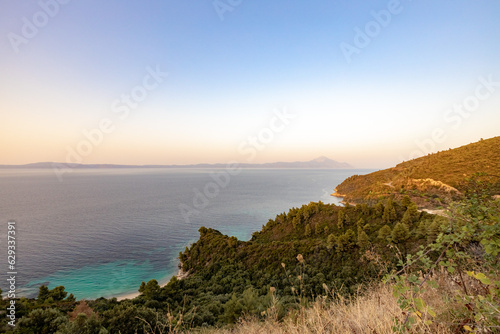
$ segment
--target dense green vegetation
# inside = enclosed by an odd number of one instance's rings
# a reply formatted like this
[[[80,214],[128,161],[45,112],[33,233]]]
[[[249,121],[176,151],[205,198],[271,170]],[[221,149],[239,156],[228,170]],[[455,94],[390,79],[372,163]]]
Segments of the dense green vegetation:
[[[399,164],[395,167],[365,175],[356,175],[349,178],[336,187],[336,193],[342,195],[346,201],[353,203],[369,202],[374,203],[379,200],[392,196],[397,199],[401,199],[405,195],[409,195],[413,201],[417,203],[419,207],[433,208],[442,205],[441,200],[457,200],[462,197],[465,187],[463,180],[479,172],[498,176],[500,172],[500,136],[450,150],[440,152]],[[488,180],[495,185],[491,188],[492,194],[500,194],[500,182],[497,177],[493,177]]]
[[[400,223],[408,209],[396,203],[389,201],[376,207],[362,205],[344,208],[320,203],[312,203],[279,215],[268,223],[247,242],[242,242],[211,229],[200,228],[201,239],[180,255],[184,270],[191,272],[191,277],[180,282],[183,286],[188,285],[192,294],[176,307],[196,305],[199,298],[211,302],[199,306],[199,311],[194,317],[195,323],[212,325],[233,321],[244,312],[257,315],[266,309],[271,288],[277,292],[284,310],[295,305],[298,298],[304,302],[324,292],[324,283],[329,287],[334,286],[346,293],[352,293],[361,285],[377,277],[380,269],[368,259],[366,253],[375,252],[380,255],[380,261],[392,262],[393,257],[388,244],[397,244],[405,251],[409,251],[426,242],[428,235],[428,229],[434,222],[443,223],[441,218],[418,212],[404,224]],[[389,235],[379,238],[379,232],[384,227],[390,231]],[[296,260],[300,253],[302,261]],[[389,211],[392,215],[384,216]],[[248,303],[249,299],[256,302]]]

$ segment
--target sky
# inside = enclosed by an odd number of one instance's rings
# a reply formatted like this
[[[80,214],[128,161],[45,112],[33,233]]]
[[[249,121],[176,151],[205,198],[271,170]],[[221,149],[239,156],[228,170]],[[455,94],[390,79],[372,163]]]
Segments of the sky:
[[[304,161],[324,156],[362,168],[386,168],[422,155],[500,135],[500,2],[492,0],[422,0],[418,1],[298,0],[97,1],[55,0],[26,1],[0,0],[0,164],[22,164],[42,161],[127,164],[175,164],[245,162]]]

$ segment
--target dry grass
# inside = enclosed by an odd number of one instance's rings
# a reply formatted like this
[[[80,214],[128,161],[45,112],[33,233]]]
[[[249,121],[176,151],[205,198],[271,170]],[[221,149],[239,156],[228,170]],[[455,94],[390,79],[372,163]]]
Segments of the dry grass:
[[[202,334],[297,334],[330,333],[383,334],[396,333],[393,329],[396,318],[403,322],[406,316],[399,307],[396,299],[393,295],[393,285],[380,283],[353,297],[347,298],[332,292],[328,299],[324,296],[320,297],[308,307],[302,307],[295,311],[290,312],[284,319],[277,321],[277,299],[267,311],[263,319],[249,317],[241,319],[236,325],[220,329],[214,328],[203,329],[199,327],[186,332],[176,328],[170,330],[175,333]],[[464,281],[458,280],[458,276],[452,276],[443,270],[434,274],[432,279],[438,284],[436,288],[426,286],[420,297],[436,314],[435,318],[422,314],[424,318],[413,325],[408,333],[424,333],[441,334],[464,333],[463,325],[472,325],[469,320],[472,314],[467,309],[462,297],[463,283],[467,286],[468,291],[474,295],[478,294],[482,288],[477,280],[465,276]],[[493,328],[478,332],[485,333],[499,333],[498,328]],[[424,320],[432,320],[431,325],[425,325]]]
[[[393,295],[393,285],[387,284],[378,284],[352,298],[348,298],[332,293],[333,298],[320,297],[310,306],[290,313],[281,321],[277,320],[275,307],[271,307],[268,311],[265,319],[245,318],[232,328],[195,330],[189,333],[212,334],[241,334],[245,333],[288,334],[331,333],[382,334],[394,333],[393,329],[395,318],[403,322],[406,316],[399,307],[396,299]],[[410,333],[425,333],[440,334],[463,333],[463,326],[472,315],[467,309],[462,297],[463,283],[467,286],[468,291],[474,295],[478,294],[481,288],[477,280],[465,276],[462,282],[457,275],[453,276],[444,271],[433,274],[433,279],[437,285],[436,289],[426,285],[420,297],[436,312],[436,319],[424,314],[424,318],[412,326]],[[431,325],[425,325],[424,320],[432,320]],[[494,329],[484,331],[484,333],[496,333]]]
[[[249,318],[241,320],[235,327],[227,329],[215,329],[197,330],[190,333],[213,334],[241,334],[245,333],[288,334],[331,333],[382,334],[394,333],[392,329],[396,317],[402,320],[404,316],[392,294],[392,285],[379,285],[363,294],[359,294],[356,298],[345,298],[335,295],[333,300],[327,301],[323,298],[317,299],[311,307],[301,309],[295,313],[291,313],[281,321],[277,321],[272,308],[268,312],[267,318],[263,320]],[[449,326],[433,324],[430,328],[421,323],[414,327],[415,333],[423,333],[444,334],[453,333]],[[440,289],[431,289],[426,294],[425,299],[431,301],[430,304],[437,309],[445,309],[447,305]]]
[[[279,323],[274,318],[269,318],[262,322],[243,320],[236,329],[220,332],[224,333],[271,333],[275,334],[288,333],[366,333],[391,333],[392,318],[400,312],[388,286],[381,286],[377,290],[365,295],[356,298],[348,299],[338,296],[334,302],[327,303],[324,299],[318,299],[310,308],[303,308],[295,314],[291,314]]]

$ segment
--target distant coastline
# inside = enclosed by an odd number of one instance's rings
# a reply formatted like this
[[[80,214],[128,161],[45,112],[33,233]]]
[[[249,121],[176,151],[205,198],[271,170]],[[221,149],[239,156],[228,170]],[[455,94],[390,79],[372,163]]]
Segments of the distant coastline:
[[[320,157],[310,161],[278,162],[257,164],[251,163],[239,163],[235,162],[227,163],[218,163],[210,164],[206,163],[182,165],[132,165],[110,164],[89,164],[69,163],[47,162],[42,162],[18,165],[0,165],[0,169],[62,169],[66,168],[71,169],[93,169],[116,168],[194,168],[212,168],[216,169],[225,168],[232,166],[239,168],[260,168],[271,169],[275,168],[283,169],[287,168],[292,169],[354,169],[355,167],[345,162],[340,162],[324,157]]]
[[[48,162],[42,162],[20,165],[0,165],[0,169],[11,169],[15,168],[24,169],[36,169],[55,168],[60,169],[64,168],[79,169],[121,168],[226,168],[228,165],[240,168],[270,168],[323,169],[354,169],[355,167],[346,162],[341,162],[329,159],[325,157],[320,157],[310,161],[280,162],[276,162],[257,164],[232,162],[234,163],[225,163],[205,164],[207,163],[187,165],[130,165],[108,164],[82,164],[70,163]]]

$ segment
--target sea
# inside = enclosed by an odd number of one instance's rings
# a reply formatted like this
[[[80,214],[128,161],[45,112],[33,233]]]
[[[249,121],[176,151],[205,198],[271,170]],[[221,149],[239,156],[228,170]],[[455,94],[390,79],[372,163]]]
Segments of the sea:
[[[253,232],[260,230],[268,221],[291,208],[318,201],[340,205],[340,199],[330,195],[338,184],[351,175],[368,173],[374,170],[234,169],[215,169],[121,168],[117,169],[74,169],[59,179],[52,169],[0,169],[0,236],[0,275],[8,278],[8,273],[15,272],[16,296],[37,297],[39,286],[46,285],[51,289],[62,285],[78,299],[88,299],[119,297],[137,292],[141,282],[155,279],[162,285],[178,272],[178,254],[199,238],[199,227],[215,228],[224,234],[248,241]],[[15,248],[15,265],[9,269],[7,239],[9,222],[15,222]],[[1,279],[0,286],[5,296],[9,287],[6,279]]]

